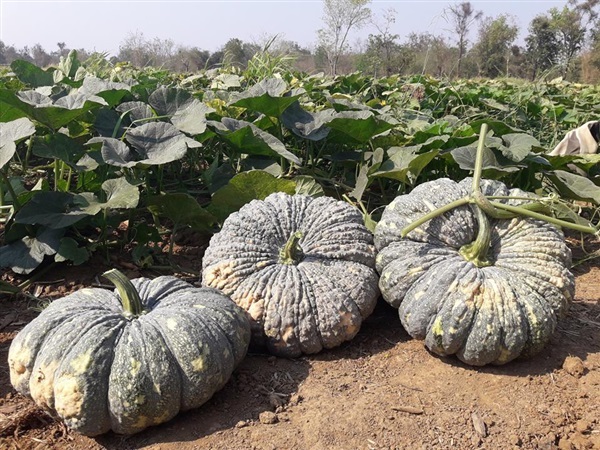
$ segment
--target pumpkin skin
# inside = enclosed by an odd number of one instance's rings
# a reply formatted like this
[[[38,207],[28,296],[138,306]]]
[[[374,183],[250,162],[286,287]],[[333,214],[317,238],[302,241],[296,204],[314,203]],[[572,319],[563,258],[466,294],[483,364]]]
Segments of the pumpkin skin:
[[[470,194],[472,180],[467,179],[457,183],[446,178],[419,184],[410,194],[400,196],[387,206],[375,230],[375,243],[378,250],[377,267],[380,274],[380,288],[384,299],[398,309],[402,325],[412,337],[424,340],[429,351],[442,356],[455,354],[461,360],[469,365],[503,364],[520,356],[530,356],[540,351],[552,336],[557,322],[566,312],[574,294],[574,278],[570,271],[571,253],[560,230],[544,221],[521,217],[501,220],[490,219],[491,241],[487,256],[491,265],[479,268],[459,253],[461,247],[474,241],[479,230],[473,206],[462,206],[429,221],[402,238],[399,231],[427,213]],[[481,189],[484,195],[531,197],[532,195],[518,189],[509,189],[501,182],[482,180]],[[510,199],[507,204],[516,205],[524,202]]]
[[[360,211],[346,203],[329,197],[314,197],[276,193],[263,200],[253,200],[226,219],[220,232],[212,237],[203,259],[202,284],[222,291],[248,312],[252,330],[252,346],[267,350],[275,355],[291,357],[320,352],[323,348],[333,348],[354,337],[359,330],[363,320],[372,313],[379,295],[377,274],[375,270],[375,251],[372,234],[365,228]],[[300,233],[296,260],[284,262],[280,254],[295,233]]]
[[[137,290],[146,313],[134,318],[125,316],[118,292],[99,288],[82,289],[52,303],[14,338],[9,351],[10,382],[20,394],[29,396],[52,415],[59,417],[72,429],[88,436],[99,435],[110,430],[123,434],[137,433],[147,427],[171,420],[178,412],[200,406],[226,384],[234,369],[246,355],[250,337],[250,328],[244,312],[220,292],[206,288],[197,288],[174,277],[164,276],[152,280],[145,278],[130,280]]]

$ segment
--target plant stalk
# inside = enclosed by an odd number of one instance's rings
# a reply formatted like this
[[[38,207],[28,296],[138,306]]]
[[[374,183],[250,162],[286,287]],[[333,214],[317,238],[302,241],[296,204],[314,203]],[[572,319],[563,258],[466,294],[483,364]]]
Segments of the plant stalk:
[[[139,294],[134,286],[128,278],[123,273],[116,269],[112,269],[105,272],[102,276],[106,278],[114,284],[119,294],[123,308],[125,317],[130,320],[140,316],[140,315],[144,314],[143,306]]]
[[[298,231],[292,234],[280,252],[280,256],[279,261],[282,264],[293,265],[297,264],[302,261],[304,257],[304,253],[302,248],[299,244],[300,239],[303,237],[303,233]]]

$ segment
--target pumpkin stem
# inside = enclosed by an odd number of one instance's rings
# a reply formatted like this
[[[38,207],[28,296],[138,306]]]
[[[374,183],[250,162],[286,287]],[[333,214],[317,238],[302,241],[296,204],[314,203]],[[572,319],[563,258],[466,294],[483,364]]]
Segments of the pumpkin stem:
[[[471,262],[478,267],[484,267],[492,265],[492,263],[487,256],[489,250],[491,239],[491,230],[489,220],[486,213],[477,204],[474,206],[477,215],[478,229],[478,233],[476,239],[472,243],[464,245],[460,248],[459,253],[467,260]]]
[[[303,233],[298,231],[292,234],[280,252],[280,256],[279,261],[282,264],[297,264],[304,259],[304,253],[302,248],[299,244],[300,239],[303,237]]]
[[[137,317],[143,314],[143,306],[139,294],[134,286],[128,278],[123,273],[116,269],[112,269],[105,272],[102,276],[106,278],[114,284],[119,294],[123,308],[125,316],[129,319]]]

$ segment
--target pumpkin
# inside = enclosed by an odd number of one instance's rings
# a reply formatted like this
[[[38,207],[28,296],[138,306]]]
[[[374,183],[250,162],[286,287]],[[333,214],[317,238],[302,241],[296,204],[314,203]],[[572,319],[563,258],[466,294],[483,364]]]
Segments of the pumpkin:
[[[36,404],[63,420],[71,428],[85,435],[93,436],[112,430],[117,433],[132,434],[169,420],[179,412],[200,406],[225,384],[246,353],[250,337],[250,328],[244,312],[223,294],[213,289],[197,287],[171,276],[162,276],[155,279],[140,278],[129,281],[121,272],[109,271],[105,276],[116,283],[117,291],[98,288],[82,289],[52,303],[18,333],[10,346],[9,361],[11,383],[19,393],[30,396]]]
[[[526,218],[480,220],[483,213],[473,204],[452,209],[420,226],[402,238],[400,230],[425,214],[470,194],[471,179],[457,183],[446,178],[419,184],[410,194],[399,196],[386,207],[375,230],[375,244],[378,250],[377,267],[380,277],[380,288],[384,299],[398,310],[402,325],[412,337],[424,340],[429,350],[438,355],[455,355],[461,360],[470,365],[502,364],[521,356],[533,355],[542,349],[554,332],[557,322],[565,313],[574,294],[574,278],[570,272],[571,254],[560,229],[541,220]],[[498,201],[518,206],[533,195],[517,189],[509,189],[501,182],[481,180],[482,193],[487,196],[518,197],[525,200],[503,199]],[[474,242],[480,230],[480,222],[489,226],[488,239],[480,251],[474,251]]]
[[[225,220],[219,233],[213,236],[203,258],[202,284],[221,290],[248,313],[252,330],[251,345],[280,356],[295,357],[335,347],[355,336],[364,320],[373,310],[379,295],[377,274],[375,270],[375,252],[372,235],[365,226],[360,212],[348,203],[328,197],[313,198],[308,196],[273,193],[263,200],[253,200]]]

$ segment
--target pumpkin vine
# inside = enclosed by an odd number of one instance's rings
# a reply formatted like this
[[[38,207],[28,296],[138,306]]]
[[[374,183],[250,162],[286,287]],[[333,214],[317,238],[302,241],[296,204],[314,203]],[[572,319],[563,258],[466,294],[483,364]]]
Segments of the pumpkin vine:
[[[487,216],[496,219],[508,219],[520,216],[524,216],[545,221],[559,227],[566,228],[581,232],[600,236],[600,227],[587,226],[558,219],[543,213],[549,212],[546,200],[552,199],[541,198],[516,206],[496,201],[498,197],[484,195],[480,188],[483,160],[483,154],[488,128],[487,124],[482,124],[477,149],[473,179],[472,192],[466,196],[441,207],[423,216],[405,227],[401,231],[401,237],[406,237],[409,233],[428,221],[456,208],[468,204],[474,204],[478,210],[482,210]],[[509,196],[501,199],[510,200],[521,200],[521,198]],[[478,214],[478,222],[481,216]],[[480,238],[479,234],[476,241]],[[468,255],[470,252],[465,251]]]

